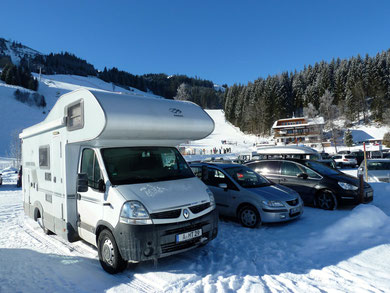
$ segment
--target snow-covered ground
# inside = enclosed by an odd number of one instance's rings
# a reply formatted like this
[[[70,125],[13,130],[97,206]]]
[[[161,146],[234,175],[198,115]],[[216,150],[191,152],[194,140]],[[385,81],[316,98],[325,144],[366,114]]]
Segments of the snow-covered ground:
[[[22,192],[9,182],[0,188],[0,292],[202,292],[390,292],[390,183],[374,183],[375,196],[372,204],[358,206],[354,208],[344,208],[334,211],[325,211],[306,207],[304,215],[299,219],[290,223],[266,225],[254,230],[241,227],[237,222],[224,220],[220,222],[218,237],[205,247],[164,259],[160,260],[156,268],[151,261],[131,266],[124,272],[113,277],[102,270],[97,259],[97,250],[83,242],[67,243],[54,235],[44,235],[38,225],[24,215],[22,203]]]

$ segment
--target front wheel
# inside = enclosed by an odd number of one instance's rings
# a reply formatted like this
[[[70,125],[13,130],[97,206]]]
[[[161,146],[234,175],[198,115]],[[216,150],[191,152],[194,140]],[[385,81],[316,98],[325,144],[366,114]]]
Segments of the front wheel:
[[[127,265],[127,261],[122,258],[119,251],[115,240],[111,232],[107,230],[103,230],[99,235],[98,240],[98,250],[99,260],[102,266],[105,271],[111,274],[115,274],[121,272],[126,269]]]
[[[334,210],[337,208],[337,204],[338,204],[336,196],[331,191],[327,190],[323,191],[317,196],[316,202],[316,206],[322,209],[327,210]]]
[[[243,207],[239,210],[238,217],[240,222],[242,226],[250,228],[255,228],[260,225],[261,221],[259,213],[255,207],[248,205]]]

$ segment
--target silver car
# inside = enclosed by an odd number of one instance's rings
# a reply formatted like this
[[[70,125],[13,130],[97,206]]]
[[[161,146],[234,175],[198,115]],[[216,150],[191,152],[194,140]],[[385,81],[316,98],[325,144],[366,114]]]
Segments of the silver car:
[[[263,222],[281,222],[299,218],[303,213],[303,202],[298,193],[286,187],[271,182],[267,179],[245,166],[237,164],[195,163],[189,165],[193,171],[209,188],[213,192],[218,210],[220,215],[231,217],[237,217],[240,222],[243,226],[253,228],[258,226]]]
[[[390,159],[370,159],[368,160],[367,161],[367,178],[366,175],[365,166],[365,162],[363,161],[360,166],[358,170],[358,174],[362,174],[365,181],[368,182],[390,182]]]

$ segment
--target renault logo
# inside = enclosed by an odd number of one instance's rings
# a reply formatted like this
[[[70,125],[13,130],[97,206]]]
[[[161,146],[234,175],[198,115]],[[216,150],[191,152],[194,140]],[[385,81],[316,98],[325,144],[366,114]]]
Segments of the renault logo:
[[[184,208],[183,213],[184,218],[188,219],[189,217],[189,212],[186,208],[185,210]]]
[[[174,108],[169,108],[169,111],[175,115],[173,116],[179,117],[183,117],[182,112],[180,109]]]

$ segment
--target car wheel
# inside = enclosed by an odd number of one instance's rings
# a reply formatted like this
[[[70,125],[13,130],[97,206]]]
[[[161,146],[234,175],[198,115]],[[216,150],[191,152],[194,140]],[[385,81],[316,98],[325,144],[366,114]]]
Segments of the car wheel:
[[[111,232],[107,230],[103,230],[99,235],[98,240],[98,250],[99,260],[103,269],[107,272],[111,274],[115,274],[124,270],[127,266],[128,262],[124,260],[120,254],[115,240]]]
[[[338,205],[337,199],[333,193],[334,192],[332,192],[328,190],[323,190],[325,191],[320,192],[316,199],[316,206],[319,208],[326,210],[335,210],[337,207],[337,203]]]
[[[254,207],[250,205],[246,205],[239,210],[238,215],[239,220],[242,226],[250,228],[255,228],[260,225],[261,221],[260,215],[257,209]]]

